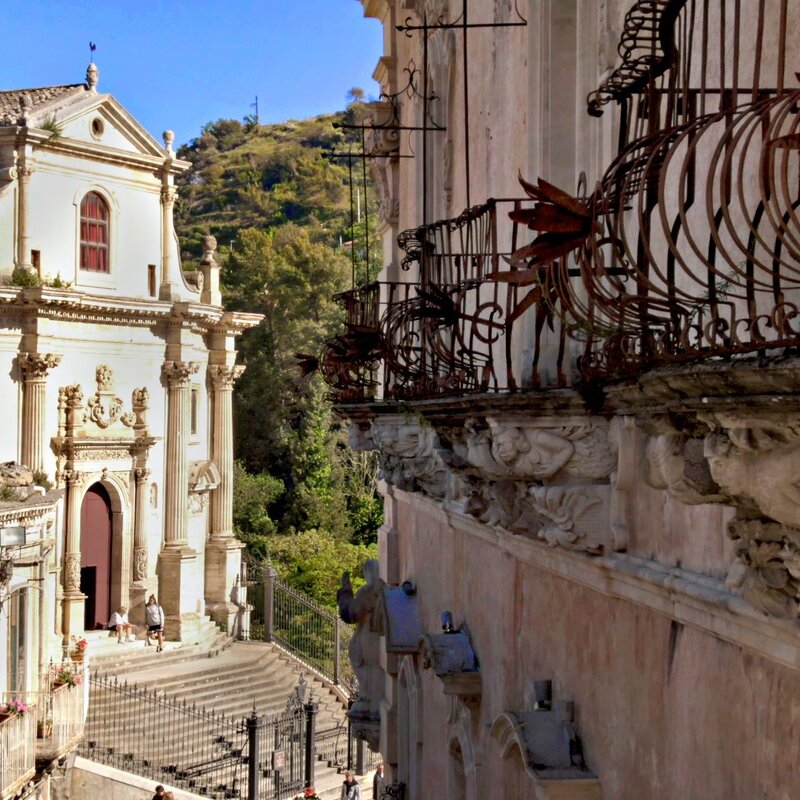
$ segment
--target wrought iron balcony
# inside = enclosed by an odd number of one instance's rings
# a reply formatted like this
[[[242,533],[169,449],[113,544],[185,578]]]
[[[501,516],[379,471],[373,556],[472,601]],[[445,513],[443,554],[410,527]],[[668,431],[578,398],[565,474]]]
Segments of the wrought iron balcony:
[[[606,378],[635,373],[660,365],[758,353],[767,356],[800,346],[800,233],[798,175],[800,168],[800,89],[788,86],[787,54],[797,51],[800,9],[784,0],[755,0],[751,3],[721,4],[705,0],[640,0],[629,11],[620,49],[623,64],[589,100],[590,113],[599,113],[605,103],[617,101],[620,113],[620,151],[593,194],[582,201],[587,220],[579,241],[569,241],[557,258],[542,245],[553,242],[552,218],[564,223],[572,212],[562,200],[530,186],[536,205],[527,220],[539,235],[525,260],[531,281],[538,274],[541,292],[550,292],[572,335],[585,341],[587,352],[580,365],[585,378]],[[564,264],[575,263],[575,276],[565,274]]]
[[[329,341],[320,362],[322,374],[335,391],[337,402],[354,402],[381,397],[385,399],[412,399],[486,392],[509,392],[539,383],[539,344],[544,326],[553,319],[547,306],[550,299],[519,285],[514,264],[507,273],[510,257],[519,244],[520,226],[516,219],[526,200],[491,200],[468,210],[458,217],[402,232],[398,240],[405,255],[402,265],[416,281],[375,283],[337,296],[346,310],[345,332]],[[563,337],[555,357],[559,383],[565,382]],[[540,311],[534,324],[533,309]]]

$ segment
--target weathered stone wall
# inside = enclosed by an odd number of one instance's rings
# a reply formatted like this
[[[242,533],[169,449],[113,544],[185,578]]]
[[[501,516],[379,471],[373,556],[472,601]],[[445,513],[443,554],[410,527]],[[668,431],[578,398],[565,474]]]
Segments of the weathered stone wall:
[[[732,800],[751,800],[755,797],[790,798],[796,790],[800,748],[793,730],[800,710],[800,673],[745,647],[737,646],[626,599],[611,597],[533,565],[521,554],[515,557],[513,542],[501,549],[474,527],[456,528],[415,497],[400,494],[397,507],[400,577],[417,582],[423,630],[438,631],[440,611],[452,610],[456,623],[467,624],[480,664],[483,694],[470,729],[480,758],[477,798],[527,797],[531,784],[500,758],[488,728],[499,713],[533,709],[533,680],[552,677],[554,698],[573,699],[587,763],[601,778],[604,797],[619,800],[726,797]],[[441,683],[430,670],[422,672],[421,774],[428,777],[450,772],[451,702],[443,693]],[[530,543],[530,548],[547,549],[545,544]]]

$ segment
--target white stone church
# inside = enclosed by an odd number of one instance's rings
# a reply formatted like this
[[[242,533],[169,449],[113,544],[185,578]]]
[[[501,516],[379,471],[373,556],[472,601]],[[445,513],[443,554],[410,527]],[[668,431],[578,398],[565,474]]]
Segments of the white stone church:
[[[172,132],[166,131],[162,148],[111,95],[98,92],[98,69],[91,64],[84,83],[0,92],[0,395],[5,423],[0,428],[0,460],[29,467],[37,484],[52,484],[52,489],[23,488],[0,502],[0,561],[12,566],[0,571],[0,652],[0,691],[16,692],[34,689],[38,670],[73,635],[105,626],[112,610],[127,605],[133,622],[141,624],[147,595],[156,594],[167,616],[167,638],[188,640],[211,619],[232,626],[237,608],[231,600],[240,570],[241,545],[232,533],[232,388],[243,367],[235,365],[235,336],[258,323],[260,316],[222,310],[214,240],[208,236],[201,270],[184,275],[173,223],[174,177],[190,166],[175,157]]]

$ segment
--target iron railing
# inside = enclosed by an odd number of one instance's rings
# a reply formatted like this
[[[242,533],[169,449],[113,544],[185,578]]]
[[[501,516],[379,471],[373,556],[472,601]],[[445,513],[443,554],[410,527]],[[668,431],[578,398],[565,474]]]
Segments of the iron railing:
[[[244,718],[231,717],[220,711],[170,699],[155,690],[100,675],[91,677],[91,698],[85,738],[80,751],[86,758],[157,781],[161,781],[216,800],[239,798],[243,800],[281,800],[303,790],[305,779],[307,709],[300,704],[288,705],[285,713],[271,717],[254,714]]]
[[[36,773],[36,711],[35,707],[29,707],[28,712],[22,715],[16,714],[0,722],[0,800],[14,796]]]
[[[348,693],[355,689],[355,677],[347,653],[353,631],[331,611],[319,605],[306,595],[278,578],[273,568],[267,567],[262,570],[251,570],[251,577],[247,582],[250,590],[248,595],[252,603],[249,628],[246,632],[246,638],[271,642],[279,645],[326,680]]]
[[[795,80],[790,56],[800,45],[800,7],[785,0],[721,3],[715,0],[638,0],[629,11],[620,51],[624,64],[590,99],[590,109],[600,113],[603,105],[616,100],[620,114],[619,153],[592,195],[581,202],[586,218],[577,241],[569,241],[570,259],[555,260],[535,245],[552,232],[554,219],[562,226],[582,215],[561,198],[537,198],[530,226],[542,234],[529,248],[528,275],[537,277],[540,294],[554,296],[553,306],[574,335],[587,343],[580,370],[589,378],[624,376],[661,365],[749,354],[777,354],[800,347],[800,195],[797,178],[800,167],[800,90],[786,85]]]
[[[398,241],[405,254],[402,265],[414,280],[396,283],[375,283],[337,296],[346,311],[346,332],[328,342],[320,362],[322,374],[334,391],[336,401],[342,403],[384,398],[411,399],[457,394],[510,391],[547,382],[566,384],[564,334],[549,311],[548,299],[522,288],[512,258],[519,245],[521,216],[528,200],[489,200],[484,204],[466,210],[458,217],[404,231]],[[545,323],[558,341],[552,363],[544,371],[538,353]]]

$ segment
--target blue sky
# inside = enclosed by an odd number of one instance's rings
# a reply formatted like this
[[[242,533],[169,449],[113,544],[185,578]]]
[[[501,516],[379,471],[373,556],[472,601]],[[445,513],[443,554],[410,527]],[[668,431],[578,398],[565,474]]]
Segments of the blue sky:
[[[112,93],[159,141],[165,127],[175,131],[177,144],[198,136],[202,124],[223,117],[243,118],[258,94],[261,122],[275,122],[343,109],[349,88],[360,85],[372,97],[379,92],[371,75],[381,53],[382,37],[378,21],[364,18],[358,0],[89,0],[0,0],[0,18],[3,35],[0,89],[83,82],[89,58],[89,40],[97,42],[95,59],[100,71],[99,91]]]

